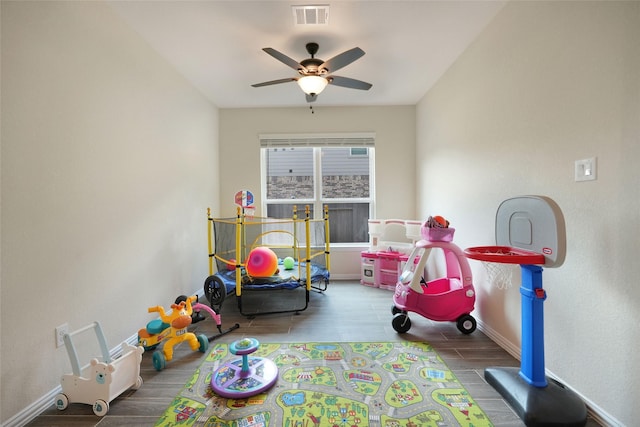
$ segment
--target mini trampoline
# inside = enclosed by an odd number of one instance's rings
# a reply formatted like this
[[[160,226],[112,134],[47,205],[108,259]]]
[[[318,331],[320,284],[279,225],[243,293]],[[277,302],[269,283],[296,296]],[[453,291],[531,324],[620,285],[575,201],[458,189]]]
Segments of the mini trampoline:
[[[324,292],[328,287],[330,275],[329,213],[326,206],[321,220],[311,219],[308,205],[303,218],[299,220],[295,206],[291,219],[257,218],[245,216],[242,209],[238,207],[236,218],[213,218],[208,208],[209,275],[204,284],[205,295],[217,312],[228,295],[235,294],[239,310],[244,316],[304,311],[308,306],[310,291]],[[255,311],[248,311],[243,303],[244,294],[255,291],[266,292],[304,290],[304,299],[285,297],[286,306],[277,310]],[[267,277],[253,277],[247,274],[246,263],[250,250],[262,246],[266,246],[273,250],[279,257],[278,269],[274,275]],[[293,268],[285,268],[283,260],[289,257],[294,259]],[[214,259],[217,272],[214,273]]]

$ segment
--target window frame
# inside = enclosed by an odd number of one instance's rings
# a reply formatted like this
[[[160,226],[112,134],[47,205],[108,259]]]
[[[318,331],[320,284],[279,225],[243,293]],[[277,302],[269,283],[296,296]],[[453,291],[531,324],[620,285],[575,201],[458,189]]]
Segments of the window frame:
[[[313,213],[314,219],[321,219],[323,214],[323,206],[327,204],[352,203],[369,203],[369,218],[375,218],[376,195],[375,188],[375,133],[350,133],[348,134],[311,134],[295,135],[267,134],[259,135],[260,147],[261,211],[267,213],[267,204],[290,204],[294,200],[298,206],[298,212],[304,212],[304,205],[313,206]],[[368,148],[369,164],[369,198],[337,198],[325,199],[322,195],[322,148],[340,148],[338,147]],[[313,149],[313,169],[314,195],[313,199],[306,198],[295,199],[267,199],[267,150],[274,148],[290,148],[288,147],[299,148],[308,147]],[[362,246],[369,242],[345,242],[343,243],[332,243],[332,246]],[[357,157],[363,155],[354,154],[350,151],[349,156]],[[328,215],[331,221],[331,209]]]

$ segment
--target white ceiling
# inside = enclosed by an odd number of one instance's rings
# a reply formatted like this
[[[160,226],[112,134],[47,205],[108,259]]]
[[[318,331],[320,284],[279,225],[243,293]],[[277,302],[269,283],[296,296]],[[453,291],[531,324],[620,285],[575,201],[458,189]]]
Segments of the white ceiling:
[[[215,0],[195,1],[173,0],[149,1],[116,1],[109,3],[125,21],[196,87],[220,108],[307,106],[303,93],[295,82],[255,88],[250,84],[297,76],[295,71],[261,50],[268,46],[298,61],[309,58],[304,46],[308,41],[320,44],[316,57],[325,60],[356,46],[367,52],[363,57],[340,70],[338,75],[373,83],[371,90],[363,91],[329,85],[319,96],[314,106],[415,105],[499,11],[507,1],[472,0],[354,1],[271,1]],[[329,25],[294,26],[292,5],[328,4],[330,8]]]

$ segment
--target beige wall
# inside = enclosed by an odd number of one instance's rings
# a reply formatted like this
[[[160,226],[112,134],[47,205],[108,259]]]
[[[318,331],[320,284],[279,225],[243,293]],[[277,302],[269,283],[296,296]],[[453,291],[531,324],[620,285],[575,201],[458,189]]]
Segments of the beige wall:
[[[103,4],[92,2],[1,2],[2,75],[2,112],[1,333],[1,374],[0,419],[3,425],[21,411],[31,416],[34,410],[24,410],[60,385],[60,376],[71,369],[65,347],[55,348],[54,327],[67,322],[73,331],[96,320],[101,322],[111,349],[133,334],[152,318],[146,311],[149,306],[170,304],[178,294],[198,291],[207,272],[206,241],[206,206],[218,207],[217,110]]]
[[[511,2],[417,106],[417,148],[418,215],[424,217],[434,211],[449,217],[456,228],[456,241],[462,246],[494,244],[494,215],[501,200],[530,193],[549,196],[559,204],[565,216],[567,232],[567,258],[561,267],[544,271],[544,285],[548,295],[545,305],[546,369],[576,390],[605,415],[611,425],[635,425],[640,416],[640,379],[636,356],[640,334],[640,264],[635,260],[640,248],[640,182],[634,160],[640,157],[640,2]],[[516,267],[516,285],[505,292],[490,286],[480,263],[473,261],[474,277],[479,296],[475,309],[486,331],[506,347],[519,352],[520,318],[519,272]],[[596,181],[574,182],[574,160],[597,156],[598,176]]]

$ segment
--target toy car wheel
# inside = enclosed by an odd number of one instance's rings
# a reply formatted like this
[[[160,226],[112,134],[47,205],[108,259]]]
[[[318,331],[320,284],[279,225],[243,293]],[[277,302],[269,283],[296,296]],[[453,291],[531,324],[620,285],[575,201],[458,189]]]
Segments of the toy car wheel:
[[[215,275],[211,275],[205,280],[204,287],[204,292],[206,297],[209,301],[212,306],[221,306],[225,298],[226,294],[226,288],[221,278]]]
[[[400,313],[395,316],[392,321],[392,325],[395,331],[399,333],[406,333],[411,327],[411,321],[408,315]]]
[[[109,405],[110,404],[103,400],[98,399],[93,405],[93,411],[95,415],[99,416],[103,416],[107,414],[109,409]]]
[[[137,390],[142,386],[143,382],[143,380],[141,376],[138,376],[135,383],[132,388],[133,390]]]
[[[55,404],[57,409],[59,410],[63,410],[67,408],[69,403],[69,399],[68,398],[65,394],[61,393],[60,393],[56,395],[55,400]]]
[[[160,371],[165,368],[166,364],[166,360],[162,351],[155,351],[153,354],[152,360],[154,368],[158,371]]]
[[[198,341],[200,345],[199,347],[199,351],[203,353],[207,351],[209,344],[208,338],[207,336],[203,334],[199,334],[197,337]]]
[[[465,334],[470,334],[476,330],[477,324],[475,318],[468,314],[460,316],[457,320],[457,327],[459,331]]]
[[[392,303],[391,312],[394,317],[397,313],[398,314],[402,312],[402,310],[398,308],[398,307],[393,304]]]

